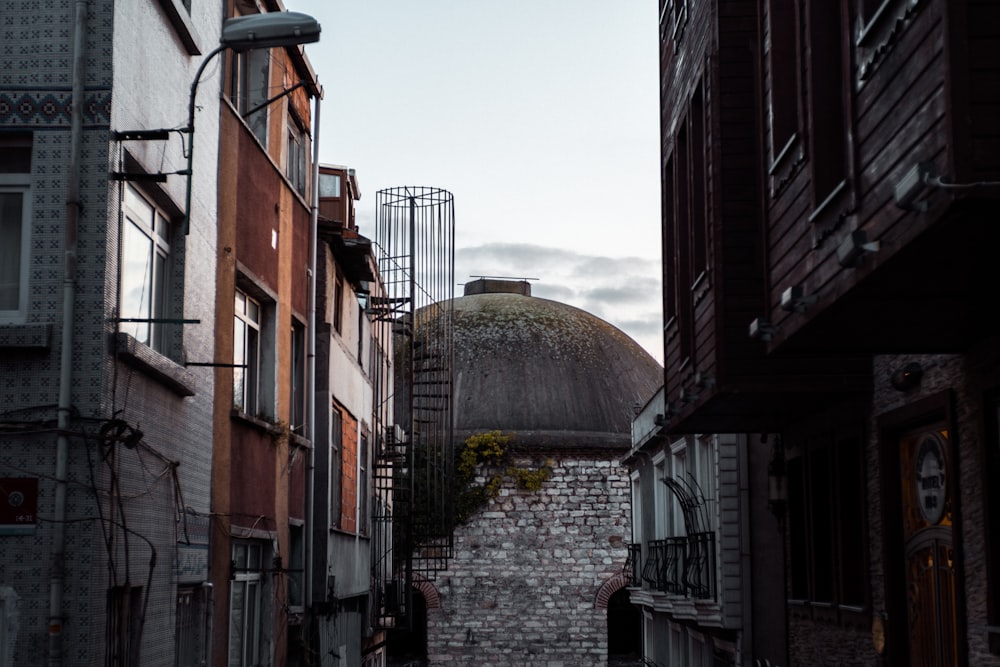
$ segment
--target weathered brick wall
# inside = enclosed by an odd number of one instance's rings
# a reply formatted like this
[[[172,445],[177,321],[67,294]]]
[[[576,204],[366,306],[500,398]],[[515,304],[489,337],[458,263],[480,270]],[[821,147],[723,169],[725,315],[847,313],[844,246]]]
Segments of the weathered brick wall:
[[[616,464],[616,456],[590,453],[578,455],[558,454],[548,457],[553,474],[538,492],[518,490],[511,480],[506,480],[499,496],[469,522],[455,531],[455,556],[447,571],[439,574],[435,583],[440,596],[441,608],[428,611],[428,656],[431,664],[475,665],[479,667],[526,666],[567,667],[600,665],[606,661],[607,646],[606,610],[595,607],[595,598],[602,583],[620,573],[626,558],[625,544],[629,536],[629,483],[626,469]],[[537,467],[544,459],[516,461],[516,465]]]

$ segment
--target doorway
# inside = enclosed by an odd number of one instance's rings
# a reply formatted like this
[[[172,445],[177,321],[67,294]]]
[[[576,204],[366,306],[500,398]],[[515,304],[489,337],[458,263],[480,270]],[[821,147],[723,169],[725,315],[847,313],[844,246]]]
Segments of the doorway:
[[[954,518],[953,487],[948,478],[952,465],[948,430],[939,424],[904,433],[898,442],[899,454],[900,496],[905,579],[909,662],[915,667],[931,667],[957,664],[957,646],[958,642],[953,532]]]
[[[628,588],[621,588],[609,597],[607,609],[608,653],[608,666],[639,664],[642,656],[642,618],[640,610],[630,602]]]
[[[888,665],[920,667],[948,667],[963,663],[963,622],[961,616],[961,572],[957,538],[959,518],[957,456],[950,414],[950,394],[944,393],[920,401],[883,416],[879,421],[882,476],[884,554],[886,566],[886,639]]]

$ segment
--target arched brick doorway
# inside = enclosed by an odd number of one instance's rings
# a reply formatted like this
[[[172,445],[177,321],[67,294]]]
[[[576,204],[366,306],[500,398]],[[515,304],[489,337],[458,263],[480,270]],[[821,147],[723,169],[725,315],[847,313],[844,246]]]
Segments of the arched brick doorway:
[[[406,627],[399,627],[388,632],[387,649],[387,667],[398,667],[427,664],[427,609],[441,609],[440,595],[433,583],[419,575],[414,575],[412,587],[410,624]]]
[[[607,631],[608,665],[632,665],[642,656],[642,626],[641,613],[637,607],[631,604],[628,590],[626,586],[627,580],[624,574],[618,574],[606,580],[599,589],[595,599],[595,608],[607,610]]]

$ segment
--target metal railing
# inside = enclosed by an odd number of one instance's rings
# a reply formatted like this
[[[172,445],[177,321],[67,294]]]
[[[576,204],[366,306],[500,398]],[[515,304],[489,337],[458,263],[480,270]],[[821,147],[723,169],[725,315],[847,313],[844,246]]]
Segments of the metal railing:
[[[626,562],[623,568],[623,573],[626,578],[626,585],[630,587],[639,587],[642,583],[641,575],[642,555],[642,549],[641,544],[628,544],[628,553]]]
[[[649,541],[647,545],[647,554],[641,568],[641,581],[639,577],[640,545],[630,545],[628,568],[630,563],[636,585],[645,584],[656,590],[674,595],[681,595],[699,599],[710,599],[715,597],[717,588],[716,582],[715,535],[712,531]]]

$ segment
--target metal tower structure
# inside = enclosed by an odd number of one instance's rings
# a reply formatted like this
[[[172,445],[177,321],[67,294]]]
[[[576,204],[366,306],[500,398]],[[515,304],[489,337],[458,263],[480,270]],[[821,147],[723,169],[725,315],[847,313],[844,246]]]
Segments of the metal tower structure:
[[[394,341],[394,427],[385,431],[391,435],[378,447],[374,478],[377,503],[374,528],[382,562],[372,564],[376,575],[383,579],[384,599],[378,601],[383,627],[392,625],[391,619],[408,622],[413,576],[432,578],[436,572],[445,569],[452,554],[454,456],[452,387],[453,381],[454,212],[452,193],[431,187],[395,187],[376,193],[376,254],[384,292],[370,301],[375,320]]]

